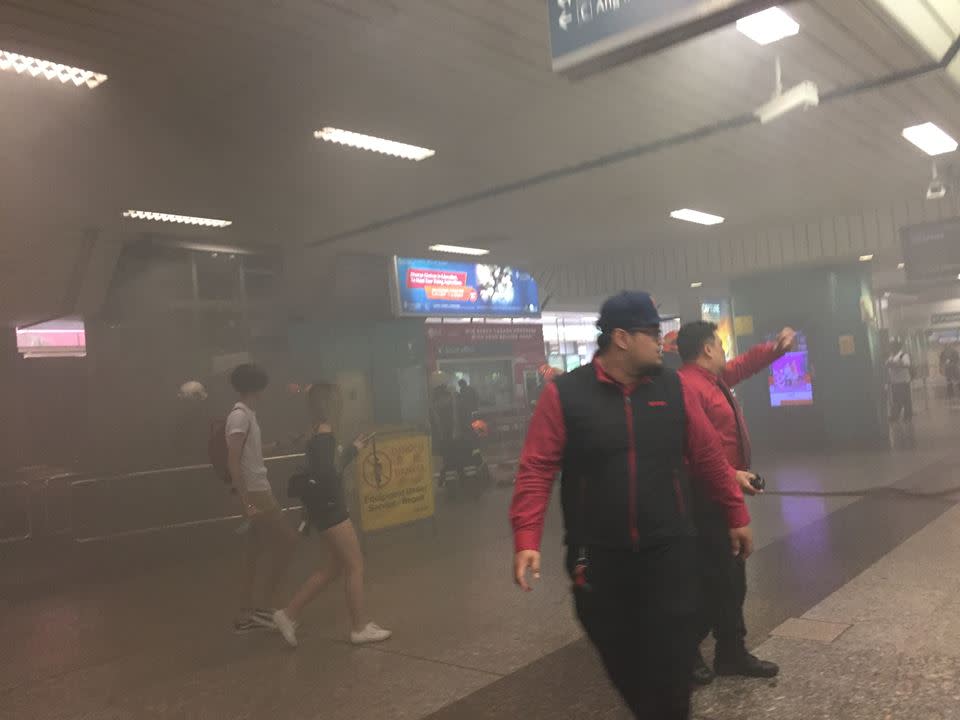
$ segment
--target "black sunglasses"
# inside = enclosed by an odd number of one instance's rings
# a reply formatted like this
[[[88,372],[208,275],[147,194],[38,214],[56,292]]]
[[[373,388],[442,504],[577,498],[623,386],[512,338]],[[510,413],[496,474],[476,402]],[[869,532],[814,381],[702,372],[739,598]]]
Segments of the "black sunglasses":
[[[658,327],[641,327],[628,330],[629,334],[635,334],[637,333],[645,335],[655,340],[662,340],[663,336],[662,330]]]

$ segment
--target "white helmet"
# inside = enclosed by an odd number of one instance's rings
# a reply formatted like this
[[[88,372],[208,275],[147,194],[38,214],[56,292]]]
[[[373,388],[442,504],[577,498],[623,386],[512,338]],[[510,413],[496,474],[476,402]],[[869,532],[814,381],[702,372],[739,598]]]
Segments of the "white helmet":
[[[183,383],[180,387],[178,395],[181,399],[194,400],[205,400],[208,396],[204,386],[199,382],[194,380]]]

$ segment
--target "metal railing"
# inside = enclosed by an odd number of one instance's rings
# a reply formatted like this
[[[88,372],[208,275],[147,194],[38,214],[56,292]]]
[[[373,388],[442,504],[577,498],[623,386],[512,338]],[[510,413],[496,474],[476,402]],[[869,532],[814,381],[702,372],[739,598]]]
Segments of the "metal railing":
[[[241,519],[237,502],[229,487],[218,481],[209,463],[105,475],[91,475],[63,472],[44,477],[32,489],[29,481],[18,481],[9,485],[23,486],[26,499],[24,514],[28,523],[26,531],[7,541],[0,533],[0,542],[30,539],[33,535],[35,512],[42,523],[41,534],[46,537],[68,537],[79,544],[160,532],[167,530],[202,527]],[[300,509],[298,505],[286,498],[285,483],[303,458],[303,454],[289,454],[266,459],[275,493],[285,510]]]

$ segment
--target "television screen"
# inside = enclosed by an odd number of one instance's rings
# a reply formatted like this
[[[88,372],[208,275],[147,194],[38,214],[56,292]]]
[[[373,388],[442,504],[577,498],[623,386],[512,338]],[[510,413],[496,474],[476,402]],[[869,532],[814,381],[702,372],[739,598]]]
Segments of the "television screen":
[[[86,357],[86,349],[85,325],[81,318],[62,318],[16,329],[17,346],[20,353],[24,358],[65,357]]]
[[[812,375],[810,367],[806,337],[801,333],[797,333],[796,351],[789,352],[777,360],[770,367],[769,388],[771,407],[806,406],[813,405],[814,401]]]
[[[462,317],[485,316],[514,317],[539,317],[540,310],[537,283],[530,274],[509,266],[425,259],[395,258],[398,313],[402,316],[445,316]]]

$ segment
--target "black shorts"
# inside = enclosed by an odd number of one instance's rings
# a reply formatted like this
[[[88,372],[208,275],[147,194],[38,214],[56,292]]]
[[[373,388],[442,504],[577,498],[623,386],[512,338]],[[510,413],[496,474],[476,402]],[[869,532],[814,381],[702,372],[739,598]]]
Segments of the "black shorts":
[[[312,499],[305,499],[308,523],[311,528],[321,532],[337,525],[349,519],[349,512],[342,497],[324,500]]]

